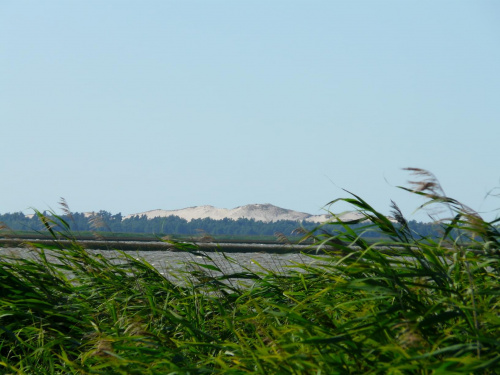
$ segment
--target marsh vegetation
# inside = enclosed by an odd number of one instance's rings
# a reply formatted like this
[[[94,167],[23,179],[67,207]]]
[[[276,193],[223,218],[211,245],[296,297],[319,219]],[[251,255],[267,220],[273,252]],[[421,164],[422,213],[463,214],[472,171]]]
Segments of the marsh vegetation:
[[[410,229],[397,206],[393,205],[393,216],[399,221],[397,226],[355,194],[337,201],[347,202],[364,215],[363,231],[384,234],[382,243],[369,243],[350,225],[359,223],[327,223],[313,231],[304,231],[303,240],[313,237],[316,254],[303,255],[311,258],[321,255],[321,263],[297,262],[289,267],[254,270],[244,267],[235,272],[221,272],[219,262],[238,262],[224,254],[215,260],[192,245],[179,243],[178,247],[202,257],[204,261],[194,261],[186,270],[167,278],[149,263],[121,251],[119,261],[85,250],[74,237],[69,224],[54,212],[49,216],[36,212],[39,220],[53,237],[53,244],[33,244],[36,257],[16,258],[4,255],[0,262],[0,365],[4,374],[214,374],[496,374],[500,365],[500,235],[496,220],[487,222],[471,209],[444,195],[434,177],[426,171],[413,169],[419,180],[406,190],[426,198],[426,205],[442,205],[449,213],[449,219],[439,222],[443,234],[438,239],[421,236]],[[384,245],[388,251],[379,252],[374,245]],[[70,245],[61,245],[60,238],[69,239]]]

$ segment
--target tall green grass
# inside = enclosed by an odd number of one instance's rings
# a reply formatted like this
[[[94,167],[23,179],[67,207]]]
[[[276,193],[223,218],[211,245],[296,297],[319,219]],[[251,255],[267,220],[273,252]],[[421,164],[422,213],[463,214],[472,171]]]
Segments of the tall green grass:
[[[425,205],[438,204],[449,210],[450,219],[441,222],[443,234],[441,239],[424,238],[410,231],[400,210],[393,204],[395,224],[356,195],[330,202],[334,205],[339,201],[347,202],[364,215],[365,231],[379,231],[389,239],[377,244],[367,243],[351,225],[333,220],[304,235],[304,239],[314,237],[317,255],[303,255],[320,261],[277,266],[271,270],[222,273],[220,265],[191,245],[177,245],[206,259],[187,268],[186,273],[165,277],[148,263],[121,252],[120,261],[87,251],[74,239],[69,226],[60,216],[36,214],[54,238],[53,245],[34,245],[35,258],[20,259],[4,255],[0,261],[0,372],[8,374],[253,374],[497,374],[500,367],[500,270],[499,266],[500,236],[496,221],[487,222],[471,209],[444,195],[433,176],[423,170],[411,170],[421,178],[409,191],[427,198]],[[60,239],[70,240],[70,245],[61,246]],[[226,256],[226,262],[238,262]],[[55,227],[64,229],[55,233]]]

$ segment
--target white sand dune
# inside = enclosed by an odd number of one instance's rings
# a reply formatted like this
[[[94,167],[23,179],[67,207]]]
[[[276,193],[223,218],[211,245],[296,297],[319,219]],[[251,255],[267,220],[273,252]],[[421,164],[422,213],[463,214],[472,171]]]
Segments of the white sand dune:
[[[312,215],[307,213],[295,211],[278,207],[271,204],[250,204],[230,209],[222,208],[218,208],[208,205],[191,207],[177,210],[167,210],[157,209],[125,216],[124,219],[135,216],[140,216],[144,215],[149,219],[160,217],[177,216],[188,221],[196,219],[210,218],[216,220],[221,220],[227,218],[235,220],[242,218],[253,219],[257,221],[272,222],[283,220],[316,222],[321,223],[332,219],[331,215]],[[349,213],[340,216],[343,221],[356,219],[360,217],[360,213]]]

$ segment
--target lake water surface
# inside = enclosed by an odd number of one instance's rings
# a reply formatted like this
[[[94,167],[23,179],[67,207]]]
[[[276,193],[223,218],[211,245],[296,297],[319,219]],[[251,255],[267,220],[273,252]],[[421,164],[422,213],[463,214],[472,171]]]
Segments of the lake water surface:
[[[144,259],[166,276],[179,273],[193,267],[193,263],[215,265],[226,274],[240,272],[247,270],[255,272],[263,272],[267,269],[276,272],[286,272],[297,268],[296,264],[317,264],[331,261],[332,258],[321,256],[310,256],[299,253],[276,254],[270,253],[258,252],[231,253],[226,255],[219,253],[204,253],[208,256],[197,255],[192,253],[175,251],[125,251],[124,253],[132,256],[137,259]],[[17,258],[33,257],[35,254],[32,249],[22,248],[0,248],[0,254]],[[112,250],[86,250],[91,253],[96,254],[101,254],[117,263],[124,262],[123,257],[118,251]],[[208,272],[213,272],[204,268],[202,268]]]

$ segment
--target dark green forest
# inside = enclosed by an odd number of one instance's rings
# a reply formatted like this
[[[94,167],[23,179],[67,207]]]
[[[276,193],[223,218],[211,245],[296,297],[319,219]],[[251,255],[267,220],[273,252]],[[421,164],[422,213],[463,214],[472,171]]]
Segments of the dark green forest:
[[[87,217],[82,213],[73,213],[60,216],[70,225],[72,231],[81,232],[98,231],[120,233],[143,233],[159,235],[196,235],[202,233],[215,236],[225,235],[238,236],[274,236],[278,233],[288,236],[300,235],[300,228],[309,231],[317,227],[317,223],[290,221],[263,222],[252,219],[240,219],[236,220],[230,219],[216,220],[208,218],[188,221],[177,216],[161,217],[149,219],[144,215],[124,219],[120,213],[115,214],[105,211],[100,211],[91,217]],[[0,220],[5,230],[20,231],[45,231],[45,228],[36,215],[25,215],[21,212],[0,214]],[[439,225],[435,224],[418,222],[413,220],[408,223],[411,230],[420,236],[431,237],[438,237],[442,232]],[[364,237],[379,237],[379,234],[372,234],[364,233]],[[365,223],[351,225],[351,227],[366,227]],[[321,231],[329,231],[329,225],[322,227]],[[43,212],[47,216],[51,216],[51,213]],[[338,223],[334,228],[338,230]]]

